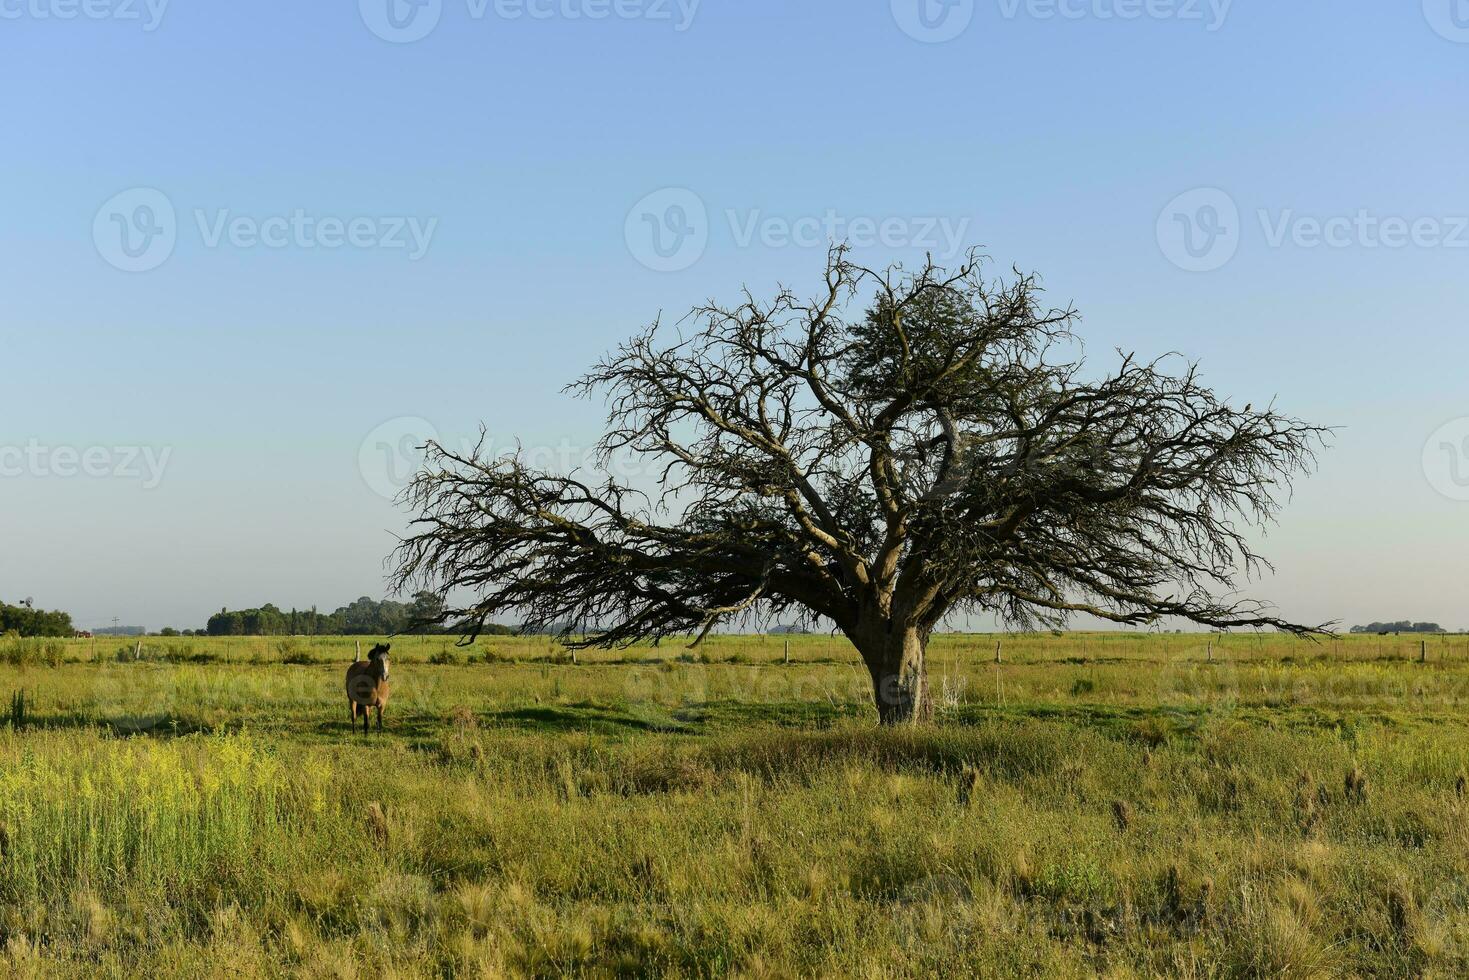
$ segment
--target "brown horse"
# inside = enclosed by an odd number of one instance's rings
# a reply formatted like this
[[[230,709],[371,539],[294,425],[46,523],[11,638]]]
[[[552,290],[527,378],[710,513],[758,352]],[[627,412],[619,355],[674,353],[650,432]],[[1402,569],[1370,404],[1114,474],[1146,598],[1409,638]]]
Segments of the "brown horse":
[[[363,724],[363,732],[367,733],[369,729],[369,710],[375,708],[378,731],[382,731],[382,712],[389,698],[389,644],[377,644],[370,650],[366,661],[355,660],[346,670],[346,690],[353,729],[360,711]]]

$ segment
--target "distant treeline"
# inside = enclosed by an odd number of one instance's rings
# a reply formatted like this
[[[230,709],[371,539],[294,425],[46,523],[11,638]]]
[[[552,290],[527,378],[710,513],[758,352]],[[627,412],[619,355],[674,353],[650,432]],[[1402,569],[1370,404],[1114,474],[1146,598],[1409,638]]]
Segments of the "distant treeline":
[[[1364,626],[1352,626],[1350,633],[1441,633],[1446,632],[1439,624],[1426,622],[1415,623],[1407,621],[1388,623],[1374,622]]]
[[[210,617],[203,633],[212,636],[328,635],[382,635],[400,633],[435,634],[458,633],[455,628],[434,625],[441,616],[443,605],[436,595],[426,592],[417,594],[407,603],[385,600],[377,601],[365,596],[330,613],[320,613],[316,608],[283,610],[269,602],[258,608],[232,611],[225,609]],[[510,634],[516,632],[512,627],[490,626],[483,631],[490,634]]]
[[[0,634],[14,631],[24,637],[71,637],[74,632],[71,616],[66,612],[39,610],[23,605],[12,605],[0,602]]]

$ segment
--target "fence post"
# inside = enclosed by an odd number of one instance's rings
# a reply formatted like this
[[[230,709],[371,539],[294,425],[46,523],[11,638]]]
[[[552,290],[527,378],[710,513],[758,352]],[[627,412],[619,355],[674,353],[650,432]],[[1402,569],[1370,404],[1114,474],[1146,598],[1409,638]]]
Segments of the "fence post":
[[[789,665],[790,661],[790,642],[788,638],[784,642],[784,663]]]
[[[998,664],[1002,662],[1001,647],[1002,640],[997,640],[995,654],[995,663]]]
[[[1426,663],[1426,640],[1420,640],[1420,663]]]

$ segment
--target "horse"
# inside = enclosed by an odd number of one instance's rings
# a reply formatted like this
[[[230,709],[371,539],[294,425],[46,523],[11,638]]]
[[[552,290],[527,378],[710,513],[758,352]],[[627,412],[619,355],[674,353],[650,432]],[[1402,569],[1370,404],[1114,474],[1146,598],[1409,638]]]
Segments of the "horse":
[[[369,710],[375,708],[378,732],[382,731],[382,712],[389,698],[389,656],[390,644],[377,644],[370,650],[366,661],[356,660],[347,668],[345,684],[353,730],[360,710],[365,735],[369,729]]]

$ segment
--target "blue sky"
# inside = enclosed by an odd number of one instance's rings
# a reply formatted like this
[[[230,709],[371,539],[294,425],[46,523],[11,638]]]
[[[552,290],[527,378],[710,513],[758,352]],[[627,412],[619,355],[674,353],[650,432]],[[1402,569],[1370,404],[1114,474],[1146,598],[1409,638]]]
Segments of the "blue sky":
[[[382,495],[396,444],[423,427],[458,441],[484,422],[497,446],[581,447],[596,437],[599,408],[561,396],[561,385],[645,321],[707,299],[817,281],[828,231],[871,242],[858,255],[877,264],[946,249],[946,232],[1045,278],[1052,298],[1079,306],[1089,355],[1102,364],[1114,349],[1188,354],[1220,391],[1343,428],[1314,478],[1302,484],[1264,548],[1279,571],[1254,589],[1297,620],[1415,618],[1468,626],[1469,410],[1469,202],[1463,171],[1469,145],[1469,3],[1447,0],[1382,4],[1176,0],[925,0],[825,2],[626,0],[391,0],[316,3],[99,0],[0,0],[0,597],[70,609],[81,624],[199,625],[220,605],[335,605],[384,590],[382,560],[406,518]],[[652,228],[686,245],[659,259]]]

